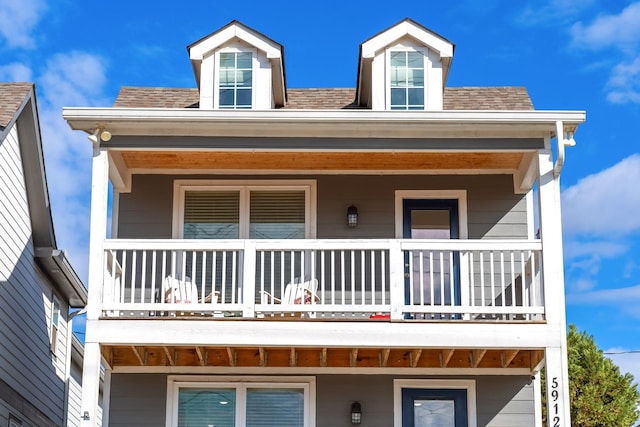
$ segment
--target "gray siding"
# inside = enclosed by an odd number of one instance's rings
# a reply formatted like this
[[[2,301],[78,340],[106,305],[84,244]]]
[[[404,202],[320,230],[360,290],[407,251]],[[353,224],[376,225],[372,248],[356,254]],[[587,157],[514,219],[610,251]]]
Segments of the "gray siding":
[[[173,189],[173,179],[315,179],[317,183],[317,238],[390,238],[395,236],[394,213],[394,190],[466,190],[468,201],[468,220],[469,238],[527,238],[527,221],[525,196],[513,193],[513,179],[511,175],[479,175],[475,176],[453,175],[417,175],[413,176],[393,175],[380,176],[374,175],[353,175],[283,176],[204,176],[134,175],[132,192],[120,195],[120,203],[118,233],[120,238],[170,238],[172,233]],[[346,226],[346,209],[351,204],[357,205],[359,215],[359,226],[352,230]]]
[[[361,404],[363,412],[363,425],[369,427],[388,427],[393,425],[393,379],[398,378],[407,379],[416,377],[402,377],[386,375],[317,375],[316,380],[316,427],[344,427],[351,426],[349,415],[351,402],[358,400]],[[468,376],[463,379],[476,379],[476,393],[477,421],[479,427],[522,427],[534,425],[534,403],[533,386],[528,376],[480,376],[474,378]],[[153,426],[164,425],[166,414],[166,400],[167,376],[162,374],[113,374],[112,379],[112,388],[110,425],[116,427]],[[444,377],[429,377],[441,379]]]
[[[52,290],[46,279],[35,264],[28,205],[17,131],[14,126],[4,141],[0,141],[0,379],[4,381],[10,390],[35,407],[56,425],[62,424],[64,405],[64,373],[66,350],[66,314],[68,310],[63,298],[59,298],[61,314],[56,355],[50,353],[50,325]]]

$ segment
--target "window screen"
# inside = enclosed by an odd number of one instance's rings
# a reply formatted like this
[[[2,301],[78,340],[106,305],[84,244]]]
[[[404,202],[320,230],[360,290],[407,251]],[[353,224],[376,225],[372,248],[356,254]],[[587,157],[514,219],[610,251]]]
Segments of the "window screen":
[[[250,191],[250,233],[249,238],[260,239],[305,239],[305,191]]]

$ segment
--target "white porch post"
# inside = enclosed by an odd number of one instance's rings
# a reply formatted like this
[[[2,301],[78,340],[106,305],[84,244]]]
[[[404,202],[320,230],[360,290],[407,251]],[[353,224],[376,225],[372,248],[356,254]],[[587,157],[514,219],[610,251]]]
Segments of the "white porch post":
[[[81,427],[97,427],[97,411],[99,403],[99,395],[101,360],[99,341],[91,329],[98,320],[101,310],[101,298],[103,286],[104,268],[103,256],[104,258],[103,243],[106,237],[108,184],[108,156],[106,150],[94,145],[92,171],[91,208],[90,241],[90,252],[88,278],[88,296],[86,334],[82,382],[81,421]]]
[[[545,313],[547,324],[554,330],[558,330],[557,345],[545,348],[545,365],[546,369],[548,426],[571,426],[568,378],[568,366],[566,346],[566,320],[564,286],[562,234],[559,178],[554,177],[550,137],[545,140],[545,149],[540,151],[538,156],[539,172],[539,211],[542,248],[543,281],[544,287]],[[562,143],[563,135],[558,135],[559,143]]]

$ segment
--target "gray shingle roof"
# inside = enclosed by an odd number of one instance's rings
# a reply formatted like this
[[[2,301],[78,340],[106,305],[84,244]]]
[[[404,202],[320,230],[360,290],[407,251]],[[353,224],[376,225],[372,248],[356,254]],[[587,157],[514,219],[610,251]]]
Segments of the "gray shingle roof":
[[[458,87],[456,88],[446,88],[444,94],[444,110],[534,110],[526,88],[522,87]],[[198,108],[199,96],[197,89],[122,87],[113,107],[146,108]],[[357,108],[354,103],[356,89],[328,88],[313,88],[311,89],[287,89],[288,100],[285,109],[344,109]]]
[[[33,83],[0,83],[0,129],[4,129],[11,121],[20,106],[29,92],[33,87]]]

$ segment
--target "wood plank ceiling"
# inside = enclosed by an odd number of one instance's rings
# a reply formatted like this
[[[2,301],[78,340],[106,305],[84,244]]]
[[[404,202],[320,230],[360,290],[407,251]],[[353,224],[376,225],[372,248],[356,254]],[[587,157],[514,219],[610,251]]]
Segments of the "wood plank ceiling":
[[[526,350],[510,349],[459,349],[377,348],[305,348],[283,347],[236,347],[180,346],[112,346],[104,345],[102,349],[102,354],[111,367],[207,366],[212,367],[293,367],[316,368],[501,368],[505,369],[520,368],[534,370],[544,358],[544,351],[537,349]]]
[[[524,153],[504,152],[475,152],[461,153],[433,152],[429,153],[421,152],[349,152],[258,152],[236,151],[232,152],[164,151],[122,151],[122,157],[127,167],[136,170],[162,169],[211,170],[339,170],[404,170],[408,171],[427,170],[510,170],[515,172],[519,167]]]

